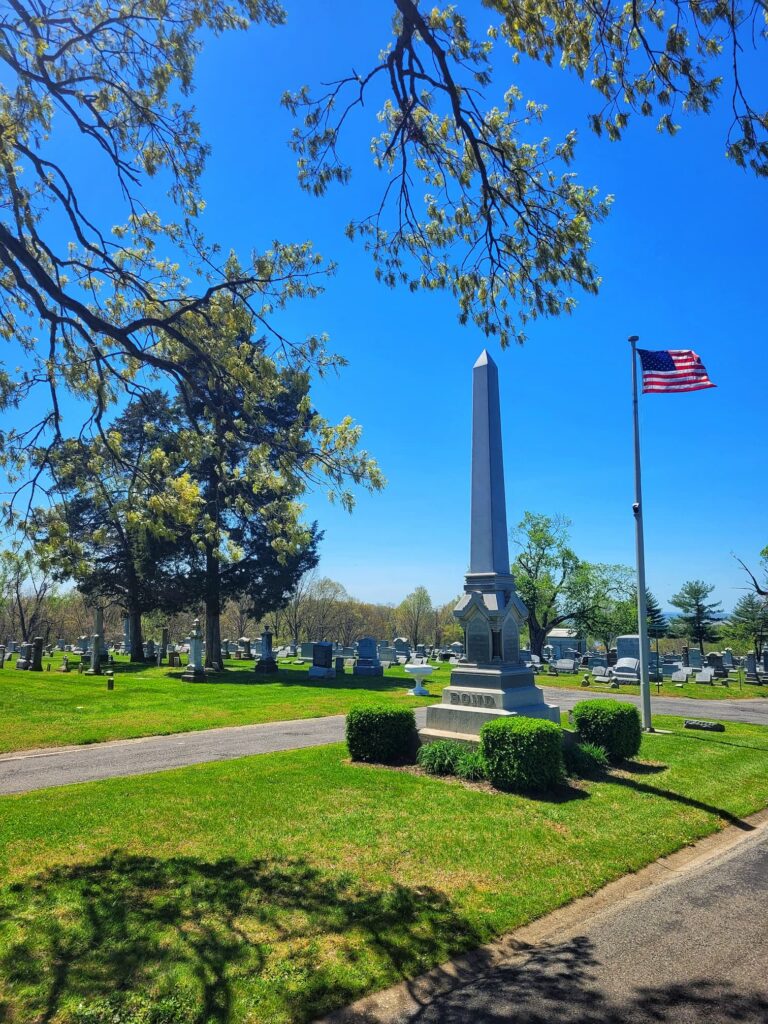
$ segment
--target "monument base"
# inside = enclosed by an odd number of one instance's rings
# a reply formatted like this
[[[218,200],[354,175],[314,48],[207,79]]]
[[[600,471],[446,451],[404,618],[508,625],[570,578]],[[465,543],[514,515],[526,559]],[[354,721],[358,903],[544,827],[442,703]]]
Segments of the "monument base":
[[[325,668],[318,666],[312,666],[308,671],[308,678],[313,679],[336,679],[336,672],[335,668]]]
[[[201,669],[199,670],[188,668],[181,676],[181,681],[198,682],[206,682],[208,677],[206,675],[205,671]]]
[[[257,674],[265,674],[277,672],[278,668],[277,663],[274,658],[268,658],[262,659],[256,662],[254,670]]]
[[[379,677],[383,676],[383,665],[362,665],[356,664],[353,668],[353,676],[372,677]]]
[[[423,741],[449,738],[478,739],[481,727],[487,722],[502,717],[527,717],[545,719],[560,725],[560,711],[557,706],[545,703],[543,691],[535,685],[533,673],[530,669],[506,665],[471,665],[465,664],[452,671],[450,685],[443,690],[442,704],[428,706],[426,714],[426,727],[419,732]]]

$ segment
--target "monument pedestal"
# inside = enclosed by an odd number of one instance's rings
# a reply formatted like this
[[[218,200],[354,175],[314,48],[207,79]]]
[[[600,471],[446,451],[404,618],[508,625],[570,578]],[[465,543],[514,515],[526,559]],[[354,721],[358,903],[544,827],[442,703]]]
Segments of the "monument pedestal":
[[[473,665],[463,664],[452,672],[450,685],[443,690],[442,704],[428,706],[426,714],[426,727],[419,732],[423,741],[447,738],[477,740],[483,724],[496,718],[520,716],[545,719],[560,725],[560,712],[557,706],[545,703],[543,691],[535,685],[532,670],[512,665]]]
[[[273,656],[268,658],[260,658],[256,663],[254,668],[255,674],[266,674],[278,672],[278,665]]]

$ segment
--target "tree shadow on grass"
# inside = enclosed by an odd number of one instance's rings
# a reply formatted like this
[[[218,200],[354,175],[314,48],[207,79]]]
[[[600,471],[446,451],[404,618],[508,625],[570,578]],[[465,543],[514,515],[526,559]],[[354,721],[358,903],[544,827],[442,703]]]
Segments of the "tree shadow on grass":
[[[738,990],[724,978],[691,979],[690,983],[637,987],[628,986],[620,998],[603,991],[598,972],[602,966],[589,939],[582,936],[561,944],[545,944],[535,947],[517,946],[517,956],[493,967],[481,951],[467,959],[456,975],[433,971],[428,984],[417,981],[407,987],[414,1009],[397,1019],[412,1024],[738,1024],[764,1024],[768,1017],[768,995],[764,992]],[[372,1010],[354,1013],[350,1010],[331,1015],[334,1024],[378,1024],[387,1017]]]
[[[743,831],[752,831],[756,828],[743,819],[725,809],[665,788],[654,786],[626,776],[619,776],[614,774],[606,777],[605,781],[612,785],[628,788],[638,792],[658,797],[717,816]]]
[[[8,887],[0,896],[0,989],[8,1002],[0,1004],[0,1021],[50,1022],[55,1019],[130,1024],[135,1020],[155,1024],[222,1024],[230,1020],[235,1000],[245,1000],[257,1019],[308,1020],[356,998],[378,978],[386,982],[418,974],[425,964],[440,962],[452,951],[474,947],[482,940],[469,922],[456,913],[444,895],[429,888],[367,888],[344,876],[326,874],[302,860],[206,861],[188,856],[165,859],[115,852],[92,864],[57,867]]]

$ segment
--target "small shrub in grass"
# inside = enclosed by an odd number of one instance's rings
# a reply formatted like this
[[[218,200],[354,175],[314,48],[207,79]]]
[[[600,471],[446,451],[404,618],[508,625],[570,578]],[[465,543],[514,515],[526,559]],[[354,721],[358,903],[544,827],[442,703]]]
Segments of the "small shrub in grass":
[[[409,708],[395,708],[384,705],[351,708],[346,717],[346,739],[350,757],[355,761],[390,764],[412,760],[416,742],[416,728],[414,712]]]
[[[487,770],[487,777],[496,788],[520,791],[540,791],[547,790],[561,781],[564,775],[561,728],[550,721],[523,717],[495,719],[485,724],[480,732],[481,744],[480,748]]]
[[[436,775],[456,775],[457,764],[465,748],[461,743],[449,740],[439,740],[421,746],[418,752],[417,759],[418,764],[428,773]]]
[[[455,772],[458,777],[467,781],[483,781],[487,776],[487,772],[484,757],[479,749],[470,749],[465,747],[459,757],[456,766]]]
[[[579,777],[589,777],[598,775],[610,764],[605,748],[593,743],[585,742],[576,744],[564,752],[567,773]]]
[[[640,715],[635,705],[607,699],[578,702],[573,709],[573,719],[581,741],[598,745],[604,748],[610,761],[616,763],[624,759],[634,757],[639,751],[642,737]]]

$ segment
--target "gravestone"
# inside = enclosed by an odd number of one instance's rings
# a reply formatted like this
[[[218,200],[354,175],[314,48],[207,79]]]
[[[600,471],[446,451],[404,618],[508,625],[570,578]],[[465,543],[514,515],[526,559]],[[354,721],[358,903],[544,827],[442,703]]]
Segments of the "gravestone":
[[[181,676],[181,680],[193,682],[205,682],[206,676],[203,665],[203,645],[199,619],[194,619],[193,626],[189,639],[189,649],[188,664],[185,671]]]
[[[306,660],[312,659],[313,655],[314,643],[302,643],[300,646],[300,658]]]
[[[93,633],[99,637],[98,653],[99,661],[106,660],[108,653],[104,637],[104,615],[103,608],[97,606],[94,610],[94,628]]]
[[[335,656],[334,660],[335,670],[337,675],[345,673],[345,660],[344,656]]]
[[[353,676],[374,677],[383,676],[383,667],[378,658],[376,641],[371,637],[363,637],[358,640],[358,657],[353,669]]]
[[[768,673],[768,645],[763,647],[762,654],[762,658],[763,672]]]
[[[745,682],[750,683],[759,683],[760,681],[757,672],[757,659],[754,651],[747,653],[746,660],[746,671]]]
[[[70,667],[69,658],[66,654],[62,660],[62,664],[56,671],[58,672],[65,673],[65,674],[70,672]]]
[[[31,662],[31,655],[32,645],[29,643],[25,642],[20,645],[20,652],[16,662],[16,668],[22,670],[27,670]]]
[[[237,641],[242,652],[243,659],[250,660],[253,656],[251,648],[251,639],[247,637],[242,637]]]
[[[132,640],[131,617],[128,615],[123,615],[123,653],[130,655],[132,652]]]
[[[707,656],[707,666],[713,670],[715,678],[726,678],[728,674],[728,670],[725,668],[722,655],[715,652],[710,652]]]
[[[231,648],[231,641],[227,638],[222,641],[222,656],[226,658],[230,658]]]
[[[57,640],[56,647],[58,651],[63,652],[65,648],[65,638],[58,638]]]
[[[86,671],[85,675],[101,675],[101,637],[97,634],[93,635],[90,656],[90,668]]]
[[[465,578],[464,593],[453,614],[466,633],[466,660],[456,665],[451,674],[450,685],[443,690],[442,703],[426,708],[426,728],[419,732],[424,742],[453,736],[477,740],[482,724],[500,717],[525,716],[560,722],[560,708],[545,703],[542,690],[535,685],[533,670],[521,663],[519,634],[528,612],[516,591],[510,568],[505,498],[498,375],[497,367],[487,351],[483,351],[473,368],[470,568]]]
[[[156,647],[154,639],[148,639],[144,645],[144,656],[146,661],[154,661],[156,656]]]
[[[9,655],[13,654],[17,652],[17,642],[13,640],[8,640],[6,645],[6,649],[8,654]]]
[[[640,665],[639,658],[633,657],[625,657],[618,660],[613,668],[613,678],[620,683],[639,684],[640,680]]]
[[[6,656],[6,648],[4,645],[0,645],[0,669],[4,668],[4,664]]]
[[[159,654],[160,664],[162,660],[167,657],[169,645],[169,627],[163,626],[161,632],[161,638]]]
[[[688,666],[699,671],[703,668],[703,660],[701,652],[698,648],[689,648],[688,657]]]
[[[683,667],[690,667],[689,652],[689,648],[687,645],[683,645],[682,650],[682,661]]]
[[[329,642],[320,642],[312,645],[312,655],[313,663],[308,672],[308,678],[313,679],[334,679],[336,674],[333,664],[333,644]]]
[[[722,652],[723,663],[724,667],[730,670],[735,667],[733,652],[731,648],[727,648]]]
[[[43,646],[44,641],[42,637],[36,637],[32,646],[30,662],[28,669],[30,671],[42,672],[43,668],[42,664]]]
[[[273,634],[268,630],[264,630],[261,635],[260,640],[259,655],[255,667],[255,671],[260,674],[276,672],[278,667],[273,652],[272,646]]]

